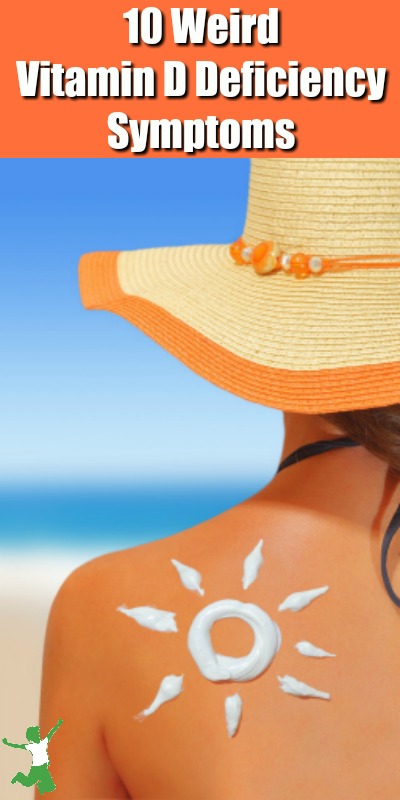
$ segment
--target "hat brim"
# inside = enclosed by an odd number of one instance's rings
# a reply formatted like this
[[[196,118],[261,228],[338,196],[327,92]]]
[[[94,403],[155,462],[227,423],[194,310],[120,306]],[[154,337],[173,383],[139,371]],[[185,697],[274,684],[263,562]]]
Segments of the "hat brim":
[[[228,245],[195,245],[191,246],[155,248],[125,252],[93,253],[83,256],[80,262],[80,290],[85,308],[109,310],[127,319],[197,373],[218,386],[251,401],[286,411],[309,413],[325,413],[382,406],[400,402],[400,314],[400,270],[395,268],[358,270],[312,277],[300,281],[281,273],[258,276],[250,266],[236,266],[230,257]]]

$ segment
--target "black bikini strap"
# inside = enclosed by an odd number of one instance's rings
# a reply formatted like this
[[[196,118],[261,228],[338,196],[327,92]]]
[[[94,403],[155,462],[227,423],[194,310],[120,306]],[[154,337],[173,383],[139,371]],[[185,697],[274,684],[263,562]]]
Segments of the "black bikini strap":
[[[352,447],[359,446],[358,443],[347,437],[346,437],[329,440],[322,440],[305,445],[297,449],[281,462],[278,469],[278,472],[309,457],[331,450],[346,447]]]
[[[347,437],[328,440],[322,440],[305,445],[297,449],[282,461],[279,466],[278,472],[305,459],[328,451],[345,447],[350,447],[359,446],[358,443]],[[384,585],[389,596],[395,605],[400,607],[400,597],[395,593],[390,580],[387,567],[387,562],[389,550],[394,538],[399,531],[400,527],[400,504],[389,524],[384,536],[381,549],[381,572]]]
[[[387,564],[387,560],[390,547],[394,538],[399,531],[400,527],[400,505],[399,505],[389,524],[384,536],[381,549],[381,573],[385,587],[390,597],[396,606],[400,607],[400,598],[394,591],[388,573]]]

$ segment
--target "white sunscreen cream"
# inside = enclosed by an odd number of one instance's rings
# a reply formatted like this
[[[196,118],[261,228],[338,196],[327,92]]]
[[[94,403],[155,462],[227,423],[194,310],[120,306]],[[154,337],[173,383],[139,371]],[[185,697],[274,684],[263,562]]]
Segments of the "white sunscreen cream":
[[[285,693],[304,698],[316,698],[330,700],[330,694],[326,692],[320,691],[288,675],[283,676],[285,677],[277,677],[280,683],[280,687]]]
[[[300,611],[310,604],[313,600],[328,592],[329,586],[319,588],[301,592],[296,592],[288,596],[279,606],[279,611],[290,610],[294,612]]]
[[[281,639],[279,628],[263,610],[254,604],[244,604],[237,600],[225,599],[211,604],[202,609],[193,620],[188,636],[188,644],[189,650],[201,673],[210,681],[245,681],[252,680],[266,670],[279,650]],[[246,656],[238,658],[216,654],[212,645],[210,635],[211,629],[215,622],[227,618],[238,618],[249,624],[254,633],[254,644],[252,649]]]
[[[256,546],[245,559],[244,564],[244,569],[242,581],[243,589],[246,590],[256,579],[258,577],[259,571],[263,563],[262,550],[263,544],[263,540],[261,539]]]
[[[228,696],[225,700],[225,713],[227,730],[229,737],[234,737],[239,727],[242,714],[242,699],[238,693]]]
[[[190,591],[195,591],[202,596],[204,596],[205,592],[203,588],[201,588],[201,582],[202,578],[200,573],[195,569],[184,564],[175,559],[171,559],[171,561],[178,573],[183,586]]]
[[[181,693],[183,688],[183,676],[169,675],[162,680],[157,694],[150,706],[138,714],[134,719],[142,720],[146,717],[152,714],[163,704],[178,697]]]
[[[166,611],[151,607],[146,606],[136,607],[129,609],[123,605],[117,608],[118,611],[135,620],[141,626],[160,632],[177,632],[178,630],[175,618],[175,613]]]
[[[295,645],[295,649],[302,655],[309,657],[320,658],[334,658],[335,654],[326,651],[320,648],[315,646],[311,643],[307,641],[300,641]]]

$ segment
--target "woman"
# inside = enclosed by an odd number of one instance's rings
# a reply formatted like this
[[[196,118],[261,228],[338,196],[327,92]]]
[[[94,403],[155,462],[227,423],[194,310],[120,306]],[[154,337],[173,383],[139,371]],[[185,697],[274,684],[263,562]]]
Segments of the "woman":
[[[85,256],[79,273],[85,306],[109,309],[129,319],[203,376],[240,396],[285,411],[285,436],[281,467],[272,482],[256,495],[218,517],[162,541],[96,559],[74,573],[59,592],[50,617],[45,654],[41,725],[46,727],[57,714],[65,720],[62,734],[54,744],[52,769],[59,798],[168,798],[182,800],[321,798],[328,800],[398,798],[400,787],[397,753],[400,730],[400,669],[399,582],[395,576],[397,513],[400,497],[400,327],[400,160],[349,160],[257,159],[252,162],[247,218],[243,237],[231,246],[198,246]],[[206,665],[207,615],[217,615]],[[221,602],[235,605],[240,618],[222,618]],[[248,615],[257,617],[258,653],[252,650],[253,632]],[[241,680],[230,681],[232,673],[244,664]]]

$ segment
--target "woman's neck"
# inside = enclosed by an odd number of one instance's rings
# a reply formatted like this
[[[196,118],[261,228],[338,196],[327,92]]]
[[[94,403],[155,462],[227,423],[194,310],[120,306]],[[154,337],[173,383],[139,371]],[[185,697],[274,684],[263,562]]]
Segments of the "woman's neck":
[[[319,415],[296,414],[286,412],[284,415],[284,442],[281,457],[281,461],[300,447],[315,441],[332,439],[342,437],[345,435],[342,431]]]
[[[336,451],[334,457],[330,454],[313,456],[308,466],[299,467],[293,466],[279,474],[270,486],[270,493],[278,499],[290,497],[292,501],[302,505],[315,504],[327,509],[334,505],[341,516],[363,524],[370,524],[373,519],[377,528],[387,523],[400,501],[400,485],[398,479],[394,478],[386,463],[361,446],[353,448]],[[316,441],[341,438],[347,434],[318,415],[284,413],[284,427],[285,433],[281,461],[298,448]]]

